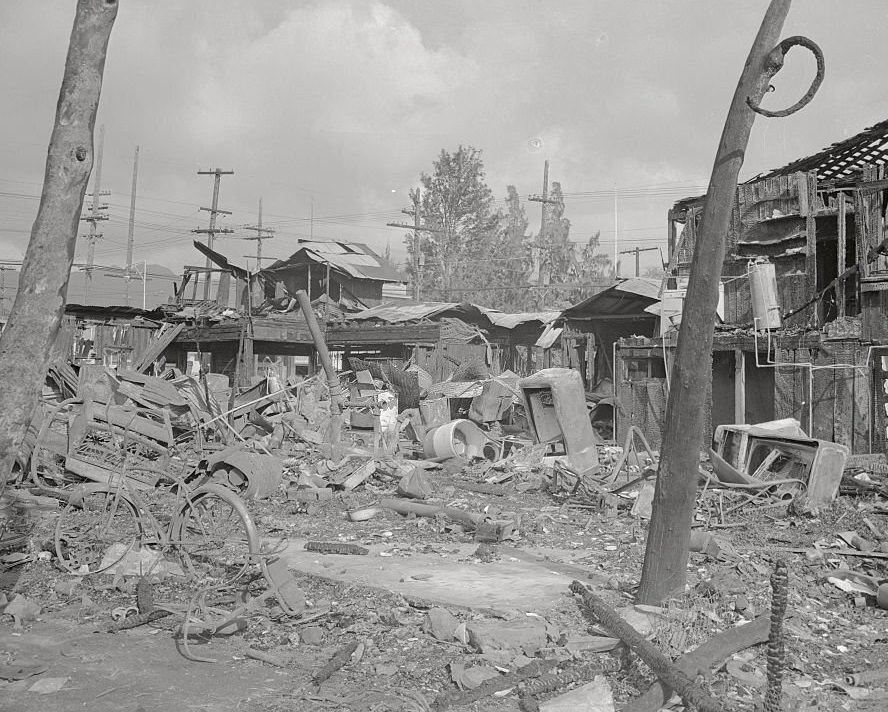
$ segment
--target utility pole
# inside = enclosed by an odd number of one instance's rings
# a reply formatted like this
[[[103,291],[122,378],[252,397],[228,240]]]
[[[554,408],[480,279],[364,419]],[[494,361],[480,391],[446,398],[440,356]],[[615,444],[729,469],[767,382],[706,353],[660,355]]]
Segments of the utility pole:
[[[616,183],[614,183],[614,263],[615,277],[619,279],[619,261],[618,257],[619,241],[619,231],[618,208],[618,191]]]
[[[101,191],[101,182],[104,138],[104,124],[99,129],[98,147],[97,147],[92,196],[89,214],[80,218],[81,220],[89,223],[89,233],[84,236],[88,241],[88,248],[84,298],[85,304],[89,305],[95,254],[95,245],[97,240],[103,237],[102,233],[97,232],[97,222],[109,219],[108,216],[101,213],[102,210],[107,210],[108,206],[99,204],[99,197],[111,194]]]
[[[541,257],[547,232],[547,206],[553,204],[557,204],[557,201],[549,199],[548,194],[548,182],[549,162],[547,159],[544,163],[543,188],[541,195],[532,195],[528,196],[528,200],[532,202],[539,202],[541,205],[541,222],[540,231],[537,240],[537,246],[535,258],[535,272],[539,275],[540,269]]]
[[[128,231],[126,268],[126,305],[130,306],[130,281],[132,270],[133,244],[134,242],[134,220],[136,201],[138,166],[139,150],[139,146],[137,145],[134,152],[133,173],[129,222]]]
[[[234,231],[229,228],[216,229],[216,215],[221,214],[230,215],[232,212],[219,209],[218,202],[221,179],[221,175],[233,175],[234,171],[217,168],[207,171],[198,171],[197,175],[214,175],[214,185],[211,208],[200,207],[199,210],[210,212],[209,225],[207,229],[194,229],[193,234],[207,234],[207,246],[213,250],[213,242],[216,234],[230,234]],[[204,300],[209,300],[210,288],[211,263],[208,256],[205,261],[206,279],[204,287]]]
[[[6,313],[5,304],[5,292],[6,288],[5,283],[5,272],[13,268],[1,265],[0,266],[0,317],[4,317]]]
[[[756,113],[774,116],[785,116],[795,112],[810,100],[822,80],[823,62],[819,49],[807,38],[796,36],[781,42],[779,37],[790,6],[790,0],[771,0],[748,56],[735,90],[717,149],[704,205],[701,226],[695,242],[693,259],[671,374],[660,457],[642,572],[636,602],[655,606],[672,593],[685,591],[690,534],[697,491],[700,448],[703,443],[707,386],[711,383],[712,347],[720,278],[738,175],[743,162]],[[783,57],[794,44],[801,44],[815,53],[819,69],[814,84],[796,105],[780,112],[767,112],[758,106],[783,62]]]
[[[620,251],[619,254],[623,255],[628,254],[635,254],[635,276],[640,277],[640,252],[643,252],[655,250],[659,250],[659,247],[640,248],[637,246],[631,250]]]
[[[247,226],[246,229],[256,231],[256,236],[249,236],[244,239],[251,240],[255,240],[257,244],[256,258],[257,262],[257,271],[261,270],[262,258],[262,243],[263,239],[269,239],[273,238],[274,228],[263,228],[262,209],[262,198],[259,198],[258,221],[257,226]]]
[[[403,209],[401,212],[414,218],[413,226],[403,223],[387,223],[387,226],[405,229],[413,230],[413,300],[419,302],[421,298],[422,266],[423,262],[421,252],[420,232],[438,233],[440,230],[422,226],[421,199],[421,189],[417,188],[412,194],[414,206],[412,210]]]

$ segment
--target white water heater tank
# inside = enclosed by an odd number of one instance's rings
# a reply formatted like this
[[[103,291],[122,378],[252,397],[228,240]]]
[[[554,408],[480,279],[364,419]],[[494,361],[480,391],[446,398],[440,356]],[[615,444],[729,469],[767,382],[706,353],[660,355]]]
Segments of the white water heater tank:
[[[782,312],[778,297],[775,265],[766,260],[749,263],[748,274],[750,286],[752,309],[754,320],[754,328],[758,330],[769,329],[776,329],[782,327]]]

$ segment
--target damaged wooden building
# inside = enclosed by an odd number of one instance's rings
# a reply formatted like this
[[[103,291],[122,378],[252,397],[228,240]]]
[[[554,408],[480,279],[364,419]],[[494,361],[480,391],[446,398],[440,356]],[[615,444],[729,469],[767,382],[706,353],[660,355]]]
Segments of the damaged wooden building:
[[[888,120],[810,156],[739,184],[735,195],[721,278],[720,323],[716,324],[708,415],[709,434],[722,424],[753,423],[789,417],[797,419],[811,437],[846,445],[852,453],[885,453],[888,449],[888,256],[885,219],[888,202]],[[659,444],[677,330],[662,318],[663,334],[651,338],[618,340],[615,352],[618,439],[632,425],[639,425],[652,442]],[[662,305],[679,304],[689,274],[705,197],[681,200],[668,212],[670,268]]]

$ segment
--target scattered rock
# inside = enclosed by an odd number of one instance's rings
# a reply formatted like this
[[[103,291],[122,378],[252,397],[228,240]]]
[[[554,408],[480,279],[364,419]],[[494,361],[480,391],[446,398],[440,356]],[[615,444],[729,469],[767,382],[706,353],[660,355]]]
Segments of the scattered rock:
[[[499,674],[494,668],[482,665],[466,668],[462,663],[452,662],[450,666],[451,675],[454,683],[461,689],[474,689],[478,687],[485,681],[499,676]]]
[[[613,712],[615,708],[612,692],[605,676],[598,675],[590,682],[569,692],[549,700],[540,705],[540,712]]]
[[[21,595],[15,595],[6,605],[3,609],[3,614],[13,616],[15,629],[21,629],[24,623],[30,622],[36,620],[41,610],[41,606]]]
[[[71,597],[76,589],[77,587],[77,581],[73,579],[63,579],[56,582],[53,587],[53,591],[61,597]]]
[[[521,651],[527,654],[531,655],[544,646],[548,639],[545,620],[537,618],[522,620],[516,620],[505,622],[472,622],[467,625],[470,645],[481,652],[486,653],[498,650],[506,650]]]
[[[423,627],[424,631],[428,633],[437,640],[446,641],[452,640],[459,622],[447,609],[441,608],[433,608],[428,611]]]
[[[49,677],[47,678],[41,678],[28,689],[28,692],[40,694],[52,694],[62,690],[69,679],[68,677]]]
[[[416,499],[425,499],[429,497],[433,494],[433,490],[431,482],[424,470],[415,467],[410,473],[402,477],[398,484],[397,491],[400,496]]]
[[[300,638],[302,643],[309,645],[318,646],[322,644],[324,639],[324,631],[322,628],[315,626],[311,626],[305,628],[300,631]]]
[[[728,595],[745,594],[748,587],[740,577],[735,574],[719,572],[712,576],[712,577],[697,584],[697,591],[706,595]]]

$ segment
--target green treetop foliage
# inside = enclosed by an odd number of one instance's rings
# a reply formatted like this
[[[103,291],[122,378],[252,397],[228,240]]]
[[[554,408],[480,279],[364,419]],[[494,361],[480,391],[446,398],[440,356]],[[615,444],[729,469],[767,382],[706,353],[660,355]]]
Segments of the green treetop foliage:
[[[610,260],[597,252],[599,236],[595,234],[581,247],[570,240],[570,220],[566,218],[563,194],[559,183],[553,182],[550,204],[545,204],[545,219],[541,232],[534,237],[528,234],[528,219],[515,186],[508,186],[503,209],[494,210],[493,193],[486,183],[481,151],[461,145],[456,152],[441,151],[430,174],[422,174],[421,210],[423,230],[419,235],[423,300],[470,301],[509,312],[562,308],[589,296],[600,289],[598,283],[614,276]],[[408,255],[407,270],[413,279],[413,236],[410,232],[405,238]]]
[[[493,211],[493,195],[485,180],[485,173],[480,151],[471,147],[460,146],[453,154],[443,149],[435,162],[432,175],[421,174],[422,200],[421,209],[424,227],[431,229],[421,234],[422,288],[424,300],[463,301],[470,297],[472,288],[479,285],[478,260],[483,258],[495,236],[500,216]],[[412,240],[408,240],[407,247],[412,259]]]

